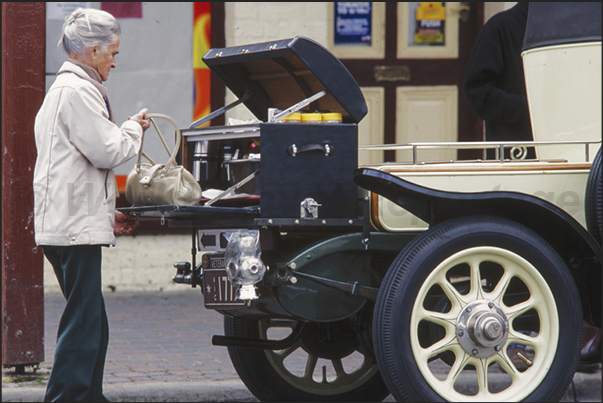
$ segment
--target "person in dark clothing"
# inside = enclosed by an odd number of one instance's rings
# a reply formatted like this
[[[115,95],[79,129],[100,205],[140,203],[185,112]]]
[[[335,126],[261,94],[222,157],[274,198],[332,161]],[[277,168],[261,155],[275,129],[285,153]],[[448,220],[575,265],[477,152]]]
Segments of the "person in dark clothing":
[[[485,141],[533,141],[527,98],[523,66],[521,55],[529,2],[518,2],[515,6],[508,10],[496,14],[487,21],[475,42],[472,51],[469,64],[464,77],[463,88],[464,97],[471,110],[485,122]],[[531,158],[535,154],[530,150]]]

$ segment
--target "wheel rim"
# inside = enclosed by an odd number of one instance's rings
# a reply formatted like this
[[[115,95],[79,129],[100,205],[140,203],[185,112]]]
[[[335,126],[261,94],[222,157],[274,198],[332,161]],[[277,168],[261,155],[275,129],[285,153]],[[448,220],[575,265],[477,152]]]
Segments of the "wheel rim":
[[[559,320],[554,296],[543,277],[533,265],[518,255],[507,250],[493,247],[477,247],[460,251],[439,264],[430,274],[423,284],[414,303],[411,319],[411,348],[420,373],[437,394],[449,401],[519,401],[535,390],[547,374],[556,353],[559,335]],[[435,310],[430,302],[436,294],[448,300],[446,309],[439,308]],[[438,336],[433,336],[435,327],[439,330]],[[508,354],[518,351],[512,360]],[[466,285],[462,288],[463,278]]]
[[[265,350],[266,355],[274,370],[285,380],[297,389],[310,394],[327,396],[338,395],[356,390],[361,385],[370,380],[378,371],[378,367],[372,355],[365,355],[357,350],[352,354],[345,357],[332,357],[325,359],[304,347],[301,340],[286,349],[278,351]],[[279,339],[288,334],[295,325],[296,321],[280,320],[270,320],[260,322],[260,334],[263,339],[273,339],[270,333],[276,330]]]

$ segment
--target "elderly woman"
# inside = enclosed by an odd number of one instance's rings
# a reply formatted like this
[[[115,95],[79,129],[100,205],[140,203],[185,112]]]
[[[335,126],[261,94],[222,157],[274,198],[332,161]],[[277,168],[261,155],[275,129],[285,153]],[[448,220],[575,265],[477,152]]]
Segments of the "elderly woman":
[[[109,335],[107,318],[101,288],[101,246],[116,245],[114,231],[119,232],[125,229],[123,224],[115,228],[115,179],[113,168],[135,156],[140,148],[142,135],[150,123],[146,117],[147,110],[143,109],[120,126],[115,125],[106,89],[101,83],[108,79],[110,70],[116,66],[116,56],[119,51],[121,30],[118,21],[107,12],[93,9],[77,9],[66,19],[59,44],[69,56],[58,72],[56,80],[49,90],[35,119],[35,139],[38,154],[34,174],[35,216],[35,239],[52,265],[67,303],[59,325],[55,357],[45,397],[45,401],[107,401],[102,392],[102,382]]]

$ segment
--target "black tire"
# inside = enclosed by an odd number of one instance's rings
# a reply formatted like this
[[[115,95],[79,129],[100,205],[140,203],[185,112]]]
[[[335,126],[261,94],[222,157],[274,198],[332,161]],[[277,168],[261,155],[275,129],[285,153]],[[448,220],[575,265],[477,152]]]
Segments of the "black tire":
[[[595,157],[593,161],[587,182],[585,196],[585,216],[588,231],[598,243],[599,245],[603,246],[603,172],[602,153],[603,147],[601,147]]]
[[[253,395],[261,401],[290,402],[311,402],[316,401],[343,402],[381,401],[390,394],[379,372],[373,353],[369,353],[358,344],[356,336],[349,326],[350,322],[346,320],[334,325],[336,332],[321,331],[332,324],[308,323],[301,338],[293,347],[280,351],[246,348],[228,347],[229,354],[234,367],[241,379]],[[283,320],[268,320],[258,321],[224,317],[225,331],[226,336],[247,337],[257,339],[283,339],[286,333],[277,337],[269,336],[270,329],[292,329],[298,322]],[[329,341],[329,336],[337,335]],[[326,365],[323,369],[318,363]]]
[[[554,249],[536,233],[514,222],[494,217],[466,217],[441,223],[416,238],[402,250],[390,268],[382,284],[375,308],[373,329],[375,353],[383,377],[396,401],[441,401],[445,400],[476,401],[557,401],[563,396],[575,372],[581,347],[582,311],[577,288],[565,263]],[[511,352],[519,352],[525,359],[516,354],[510,359]]]

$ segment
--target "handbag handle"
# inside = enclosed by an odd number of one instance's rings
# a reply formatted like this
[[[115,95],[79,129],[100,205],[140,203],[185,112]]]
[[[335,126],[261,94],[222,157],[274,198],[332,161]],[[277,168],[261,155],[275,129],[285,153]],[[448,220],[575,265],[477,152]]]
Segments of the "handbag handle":
[[[164,166],[160,173],[165,172],[171,164],[172,165],[177,166],[175,160],[178,153],[181,141],[181,131],[176,121],[168,115],[156,113],[149,113],[145,116],[150,119],[158,135],[170,157],[168,161]],[[159,118],[167,120],[175,127],[176,139],[174,150],[170,152],[169,148],[160,130],[156,124],[154,119]],[[136,171],[140,173],[141,157],[145,156],[153,165],[154,163],[142,150],[144,138],[144,132],[143,134],[140,149],[136,165]]]

